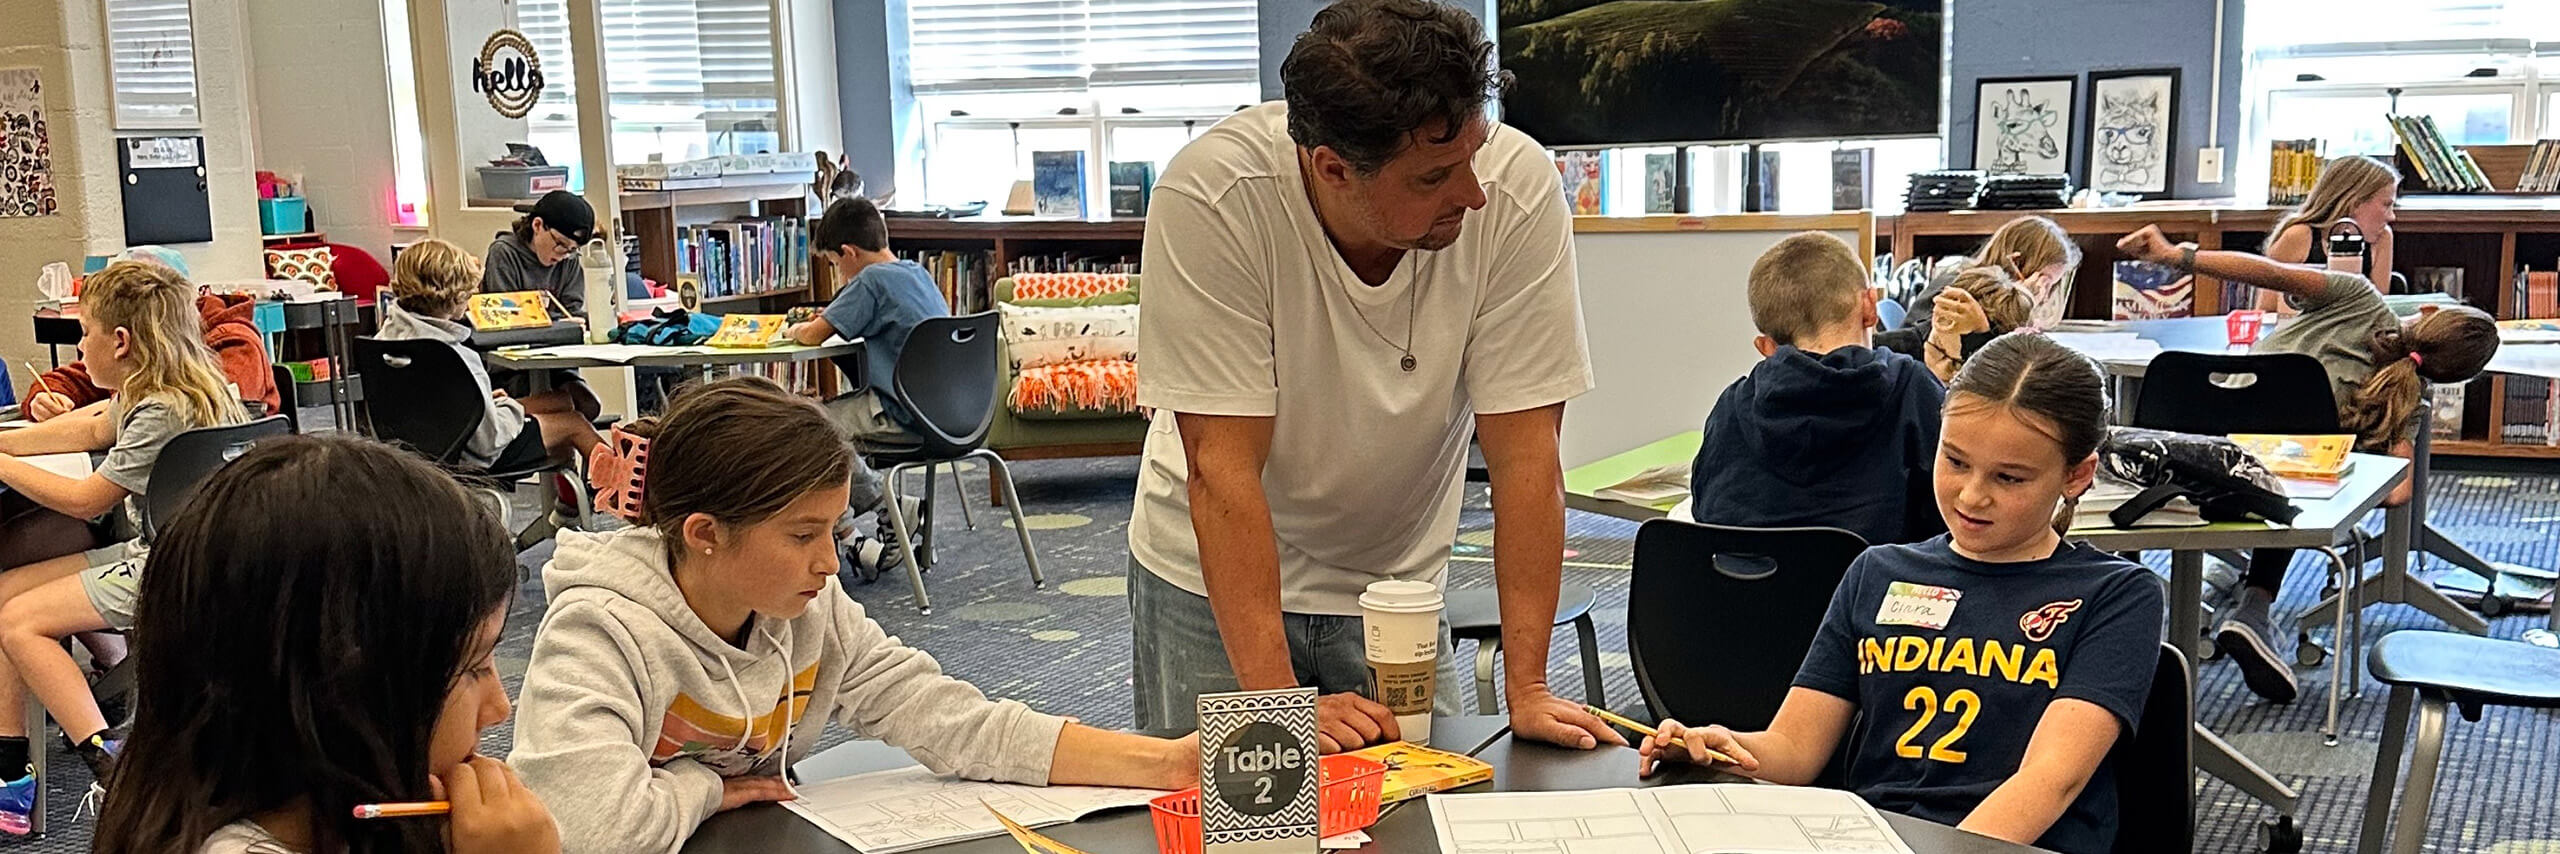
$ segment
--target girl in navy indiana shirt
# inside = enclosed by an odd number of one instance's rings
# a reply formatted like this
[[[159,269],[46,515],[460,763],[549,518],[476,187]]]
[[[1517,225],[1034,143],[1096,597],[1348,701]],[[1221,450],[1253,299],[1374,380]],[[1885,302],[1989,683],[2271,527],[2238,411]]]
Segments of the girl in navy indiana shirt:
[[[1949,387],[1934,480],[1936,499],[1950,533],[1918,544],[1872,547],[1850,565],[1791,690],[1767,731],[1741,733],[1668,721],[1641,746],[1644,774],[1666,753],[1702,763],[1710,749],[1733,757],[1736,772],[1785,785],[1811,783],[1837,749],[1849,750],[1848,787],[1878,807],[2068,854],[2108,851],[2117,830],[2116,790],[2108,749],[2138,723],[2162,638],[2163,595],[2156,577],[2138,565],[2061,538],[2077,497],[2090,486],[2107,423],[2103,376],[2088,359],[2037,334],[2015,333],[1996,339],[1968,361]]]

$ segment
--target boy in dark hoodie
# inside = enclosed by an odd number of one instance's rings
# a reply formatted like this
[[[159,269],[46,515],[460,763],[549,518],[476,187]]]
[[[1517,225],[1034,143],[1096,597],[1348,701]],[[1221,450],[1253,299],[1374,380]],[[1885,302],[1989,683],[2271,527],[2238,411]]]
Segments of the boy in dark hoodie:
[[[1848,529],[1874,544],[1918,542],[1945,531],[1930,486],[1945,390],[1919,360],[1871,345],[1878,314],[1863,264],[1849,245],[1826,233],[1804,232],[1782,240],[1754,262],[1746,294],[1764,360],[1725,390],[1706,419],[1703,444],[1693,467],[1694,519],[1703,523],[1758,527],[1824,526]]]

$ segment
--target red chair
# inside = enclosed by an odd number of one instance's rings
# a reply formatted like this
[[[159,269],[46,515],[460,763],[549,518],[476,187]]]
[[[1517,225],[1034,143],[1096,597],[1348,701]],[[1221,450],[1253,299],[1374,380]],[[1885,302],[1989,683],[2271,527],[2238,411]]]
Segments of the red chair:
[[[340,292],[354,296],[364,303],[373,303],[379,290],[390,283],[390,275],[386,267],[368,251],[352,245],[330,243],[333,259],[331,268]]]

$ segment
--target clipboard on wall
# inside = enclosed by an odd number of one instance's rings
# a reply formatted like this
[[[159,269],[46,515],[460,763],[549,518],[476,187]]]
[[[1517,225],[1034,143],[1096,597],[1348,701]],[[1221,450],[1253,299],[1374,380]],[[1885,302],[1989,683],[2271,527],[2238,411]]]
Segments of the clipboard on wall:
[[[122,137],[116,141],[126,245],[202,243],[213,240],[202,136],[178,137]]]

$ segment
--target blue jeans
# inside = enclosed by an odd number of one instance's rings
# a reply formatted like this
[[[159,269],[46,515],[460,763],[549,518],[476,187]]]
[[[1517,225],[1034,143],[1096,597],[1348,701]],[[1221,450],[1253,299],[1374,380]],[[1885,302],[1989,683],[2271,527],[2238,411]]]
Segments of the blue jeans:
[[[1233,692],[1239,688],[1207,598],[1189,592],[1155,576],[1132,558],[1127,569],[1133,638],[1133,684],[1136,723],[1139,730],[1185,730],[1197,727],[1196,699],[1202,693]],[[1349,692],[1370,695],[1369,677],[1360,616],[1282,613],[1282,622],[1297,682],[1326,694]],[[1449,628],[1443,619],[1434,696],[1434,715],[1460,715],[1457,691],[1467,684],[1456,668]]]

